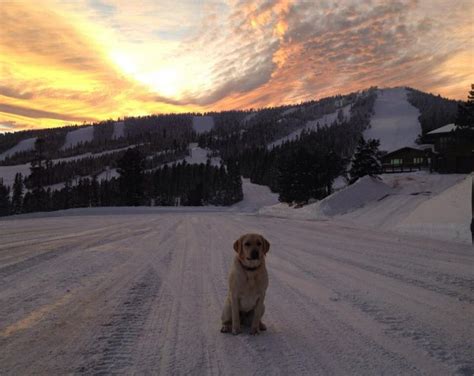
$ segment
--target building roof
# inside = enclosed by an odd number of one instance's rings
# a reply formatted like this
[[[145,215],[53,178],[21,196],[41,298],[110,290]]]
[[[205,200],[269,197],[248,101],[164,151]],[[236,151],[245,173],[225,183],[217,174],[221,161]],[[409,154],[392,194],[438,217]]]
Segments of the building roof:
[[[431,151],[431,149],[429,146],[424,148],[418,147],[419,148],[413,147],[403,147],[396,150],[390,152],[382,156],[382,158],[390,157],[392,155],[396,153],[398,153],[402,151],[414,151],[422,153],[426,153],[427,150]],[[425,145],[424,145],[422,146],[427,146]]]
[[[451,124],[448,124],[436,129],[429,132],[426,134],[434,134],[447,133],[451,132],[457,128],[457,125],[453,123],[449,123]]]

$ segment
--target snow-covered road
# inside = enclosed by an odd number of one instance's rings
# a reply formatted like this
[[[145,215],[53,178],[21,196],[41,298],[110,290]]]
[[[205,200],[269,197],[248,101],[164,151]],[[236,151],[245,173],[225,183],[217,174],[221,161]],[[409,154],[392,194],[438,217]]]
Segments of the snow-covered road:
[[[39,375],[116,373],[120,374],[219,375],[386,375],[405,374],[446,375],[450,374],[471,375],[474,371],[473,323],[474,311],[474,252],[471,246],[372,230],[364,231],[327,221],[314,222],[261,217],[235,213],[190,212],[134,214],[123,215],[96,215],[0,220],[0,375]],[[264,320],[269,330],[256,338],[246,333],[236,336],[221,334],[219,319],[226,291],[227,272],[233,255],[232,243],[241,234],[250,231],[261,232],[272,242],[267,261],[270,278]]]

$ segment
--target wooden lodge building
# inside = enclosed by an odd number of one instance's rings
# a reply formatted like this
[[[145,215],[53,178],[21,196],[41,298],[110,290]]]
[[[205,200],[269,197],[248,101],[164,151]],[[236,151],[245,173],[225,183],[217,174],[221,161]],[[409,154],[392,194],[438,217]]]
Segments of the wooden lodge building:
[[[409,147],[404,147],[386,154],[381,158],[382,166],[382,172],[386,173],[395,172],[409,172],[424,169],[430,169],[431,171],[433,154],[430,148],[425,149]]]
[[[395,172],[404,172],[415,171],[425,169],[442,173],[469,173],[474,171],[474,139],[471,131],[466,130],[462,131],[454,124],[449,124],[432,131],[423,136],[423,140],[424,144],[417,147],[404,147],[393,151],[382,156],[382,172],[386,173]]]

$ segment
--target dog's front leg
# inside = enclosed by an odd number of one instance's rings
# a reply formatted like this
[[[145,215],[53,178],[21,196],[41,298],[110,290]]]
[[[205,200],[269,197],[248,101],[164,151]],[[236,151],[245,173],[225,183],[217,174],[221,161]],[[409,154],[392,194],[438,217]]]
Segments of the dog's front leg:
[[[237,294],[232,294],[231,301],[232,321],[232,333],[235,335],[241,333],[240,322],[240,318],[239,305],[238,298]]]
[[[259,333],[260,331],[260,327],[261,319],[264,313],[265,309],[263,302],[264,301],[264,297],[263,296],[258,299],[256,307],[255,307],[253,319],[252,321],[250,334],[254,335]]]

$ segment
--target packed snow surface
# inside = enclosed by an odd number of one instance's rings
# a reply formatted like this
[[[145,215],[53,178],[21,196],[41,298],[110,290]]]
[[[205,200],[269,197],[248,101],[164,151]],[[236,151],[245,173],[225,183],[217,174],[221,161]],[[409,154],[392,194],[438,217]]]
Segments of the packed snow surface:
[[[367,231],[329,221],[299,221],[225,212],[206,212],[196,208],[181,212],[150,210],[146,214],[143,208],[78,209],[73,216],[26,219],[19,217],[0,221],[0,347],[0,374],[23,375],[103,374],[224,375],[467,375],[473,374],[472,340],[473,280],[474,258],[471,246],[373,230]],[[270,283],[265,300],[266,309],[263,319],[269,329],[257,336],[250,336],[247,328],[238,336],[220,333],[220,317],[227,289],[227,277],[234,252],[231,244],[245,232],[261,232],[272,244],[266,260]],[[94,211],[94,215],[82,215],[88,211]]]
[[[0,160],[4,160],[8,157],[12,156],[16,153],[26,151],[33,150],[35,146],[35,143],[37,138],[35,136],[34,138],[30,138],[22,140],[16,145],[13,147],[2,153],[0,153]]]
[[[93,132],[94,126],[88,126],[86,127],[82,127],[73,131],[69,131],[66,135],[65,143],[62,147],[63,151],[65,149],[71,148],[82,142],[88,142],[93,140]]]
[[[213,129],[214,125],[214,120],[212,116],[194,116],[192,125],[195,132],[199,134],[203,133],[208,132]]]
[[[267,147],[269,150],[284,143],[290,141],[297,140],[300,136],[303,131],[313,131],[317,130],[317,126],[328,126],[332,124],[338,120],[338,115],[339,111],[342,111],[343,117],[346,120],[350,118],[350,111],[351,105],[347,105],[333,113],[327,114],[318,119],[306,122],[306,125],[292,132],[288,135],[282,138],[271,143]]]
[[[418,118],[420,114],[417,108],[411,105],[407,99],[407,92],[405,88],[394,88],[390,89],[382,89],[377,91],[377,96],[374,106],[374,114],[371,119],[369,128],[364,131],[364,139],[380,139],[380,149],[389,152],[408,146],[415,146],[415,140],[422,131]]]

